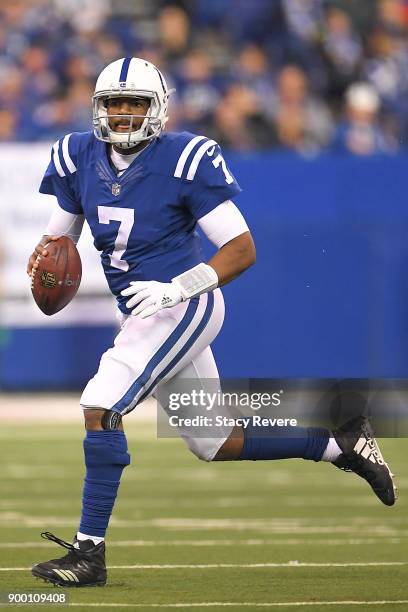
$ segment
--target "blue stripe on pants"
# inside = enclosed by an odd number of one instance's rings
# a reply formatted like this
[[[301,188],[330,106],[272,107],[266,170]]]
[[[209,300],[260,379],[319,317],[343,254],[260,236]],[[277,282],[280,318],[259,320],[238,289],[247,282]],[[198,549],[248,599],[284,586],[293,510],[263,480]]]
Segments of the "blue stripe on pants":
[[[141,375],[134,382],[123,397],[111,408],[111,410],[122,413],[126,410],[140,391],[148,382],[154,370],[171,350],[188,327],[197,311],[199,302],[199,298],[192,298],[183,317],[183,318],[167,339],[149,361]]]
[[[208,296],[207,306],[202,319],[194,332],[184,346],[166,368],[157,376],[155,380],[142,395],[139,401],[141,401],[147,397],[151,393],[154,388],[167,373],[171,371],[188,351],[204,330],[210,319],[214,308],[214,295],[211,291]]]

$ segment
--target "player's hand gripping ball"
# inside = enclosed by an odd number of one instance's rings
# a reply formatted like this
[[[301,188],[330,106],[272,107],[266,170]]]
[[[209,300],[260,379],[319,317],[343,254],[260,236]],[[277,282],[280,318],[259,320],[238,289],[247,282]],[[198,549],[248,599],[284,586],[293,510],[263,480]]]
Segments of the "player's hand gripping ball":
[[[52,239],[41,247],[44,250],[39,252],[31,271],[31,288],[34,299],[41,311],[47,315],[52,315],[63,309],[73,299],[80,285],[82,273],[82,266],[80,257],[74,242],[65,236],[56,239]],[[46,257],[39,253],[47,251]]]

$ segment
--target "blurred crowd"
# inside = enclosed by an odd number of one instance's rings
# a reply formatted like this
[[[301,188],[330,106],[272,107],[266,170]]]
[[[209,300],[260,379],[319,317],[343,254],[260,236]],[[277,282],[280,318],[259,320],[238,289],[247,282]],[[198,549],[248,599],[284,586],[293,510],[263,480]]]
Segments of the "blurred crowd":
[[[0,141],[24,141],[55,140],[67,132],[91,129],[91,98],[96,77],[105,65],[117,58],[130,55],[144,57],[157,64],[177,91],[172,100],[169,129],[185,129],[213,137],[226,148],[247,151],[279,147],[311,156],[324,149],[360,155],[395,152],[408,146],[408,0],[0,0]]]

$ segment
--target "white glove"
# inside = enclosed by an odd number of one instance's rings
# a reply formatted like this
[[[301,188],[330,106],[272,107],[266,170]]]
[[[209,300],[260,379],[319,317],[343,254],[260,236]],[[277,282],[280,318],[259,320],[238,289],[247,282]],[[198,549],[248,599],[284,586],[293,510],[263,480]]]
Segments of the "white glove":
[[[134,308],[131,312],[132,315],[140,315],[140,318],[144,319],[156,313],[162,309],[172,307],[178,304],[182,301],[182,295],[180,287],[175,283],[164,283],[156,281],[132,281],[129,287],[122,291],[121,295],[126,297],[133,296],[125,305],[130,309]]]

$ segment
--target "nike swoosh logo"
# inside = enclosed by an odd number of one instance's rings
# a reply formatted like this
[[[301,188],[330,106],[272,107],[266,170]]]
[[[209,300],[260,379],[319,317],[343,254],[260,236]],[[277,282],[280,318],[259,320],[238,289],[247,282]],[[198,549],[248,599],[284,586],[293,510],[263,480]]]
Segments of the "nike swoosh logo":
[[[208,156],[212,156],[214,153],[215,149],[215,145],[213,146],[209,149],[207,150],[207,154]]]

